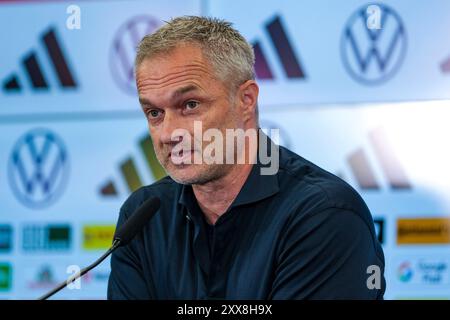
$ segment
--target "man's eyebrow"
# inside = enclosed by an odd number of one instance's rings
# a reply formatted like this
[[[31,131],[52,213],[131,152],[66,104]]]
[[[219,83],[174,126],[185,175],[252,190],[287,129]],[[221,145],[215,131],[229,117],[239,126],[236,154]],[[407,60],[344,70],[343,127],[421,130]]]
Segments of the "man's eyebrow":
[[[193,85],[187,85],[187,86],[177,89],[176,91],[172,93],[172,99],[175,99],[182,95],[191,91],[197,91],[199,88],[197,86]],[[154,105],[151,101],[144,97],[139,97],[139,101],[141,105],[146,105],[152,107],[154,107]]]
[[[141,106],[146,105],[153,106],[153,104],[147,99],[143,97],[139,97],[139,101],[141,105]]]
[[[182,95],[191,91],[195,91],[199,89],[197,86],[193,85],[188,85],[186,86],[178,89],[172,94],[172,98],[176,98]]]

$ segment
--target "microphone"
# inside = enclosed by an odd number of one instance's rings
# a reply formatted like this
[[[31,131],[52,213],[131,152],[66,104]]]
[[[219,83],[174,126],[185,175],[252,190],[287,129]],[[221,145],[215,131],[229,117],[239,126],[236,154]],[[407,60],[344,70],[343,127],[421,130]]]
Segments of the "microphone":
[[[98,265],[110,255],[115,250],[119,247],[127,245],[150,220],[158,210],[160,206],[160,199],[156,197],[152,197],[144,202],[125,223],[122,224],[115,232],[112,245],[102,256],[89,266],[81,270],[67,279],[66,281],[62,282],[57,286],[46,294],[39,298],[38,300],[45,300],[47,299],[65,287],[79,278]]]

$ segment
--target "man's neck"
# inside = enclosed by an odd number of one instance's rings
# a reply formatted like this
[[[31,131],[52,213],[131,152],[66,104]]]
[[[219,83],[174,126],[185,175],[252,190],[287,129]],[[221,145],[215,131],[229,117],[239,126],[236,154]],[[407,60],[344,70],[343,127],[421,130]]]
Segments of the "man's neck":
[[[203,185],[193,185],[193,190],[198,203],[204,214],[209,224],[214,225],[221,215],[223,215],[237,196],[248,177],[251,171],[253,164],[244,164],[234,165],[228,174],[221,178]]]

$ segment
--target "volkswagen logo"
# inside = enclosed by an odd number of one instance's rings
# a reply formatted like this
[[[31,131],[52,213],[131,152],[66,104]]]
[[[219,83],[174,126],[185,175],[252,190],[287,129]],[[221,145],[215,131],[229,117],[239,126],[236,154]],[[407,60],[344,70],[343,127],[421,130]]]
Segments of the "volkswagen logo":
[[[61,139],[54,133],[46,129],[34,129],[21,136],[14,146],[10,157],[8,171],[10,185],[15,195],[20,202],[30,208],[42,208],[47,207],[56,201],[63,191],[68,175],[68,158],[66,149]]]
[[[120,26],[113,40],[110,52],[110,67],[114,80],[121,89],[127,93],[135,96],[137,92],[135,81],[134,68],[134,61],[136,53],[136,49],[140,41],[144,36],[153,32],[161,25],[158,20],[150,16],[146,16],[137,16],[130,19]]]
[[[368,28],[367,23],[370,14],[367,11],[368,5],[360,8],[350,17],[343,31],[341,39],[341,57],[344,65],[349,74],[356,80],[362,84],[371,85],[380,84],[390,79],[397,72],[403,61],[406,53],[407,43],[406,31],[403,23],[399,15],[391,8],[383,4],[373,4],[379,8],[380,14],[380,28]]]

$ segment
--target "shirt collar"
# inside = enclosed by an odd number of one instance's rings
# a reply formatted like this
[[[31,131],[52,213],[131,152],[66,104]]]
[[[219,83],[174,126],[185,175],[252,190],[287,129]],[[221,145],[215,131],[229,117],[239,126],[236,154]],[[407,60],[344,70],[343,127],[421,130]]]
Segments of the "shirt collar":
[[[257,202],[278,193],[279,189],[278,178],[277,174],[267,175],[261,174],[261,169],[265,166],[260,162],[259,151],[262,146],[259,140],[258,142],[258,151],[257,162],[253,165],[249,175],[237,196],[231,205],[229,209],[239,206]],[[179,203],[189,208],[198,207],[191,185],[181,185],[181,190],[178,202]],[[271,150],[270,147],[274,143],[269,137],[263,134],[259,137],[267,139],[268,143],[264,145]],[[277,149],[280,147],[275,145]]]

